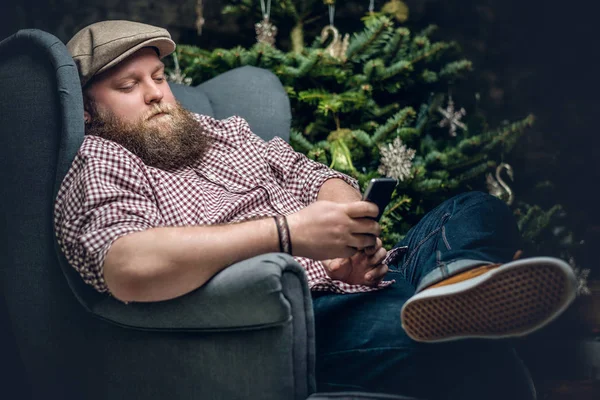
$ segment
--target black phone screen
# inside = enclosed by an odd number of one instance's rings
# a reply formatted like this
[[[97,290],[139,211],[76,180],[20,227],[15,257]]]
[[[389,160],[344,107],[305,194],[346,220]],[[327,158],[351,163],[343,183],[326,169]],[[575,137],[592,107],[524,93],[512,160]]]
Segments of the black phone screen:
[[[375,203],[379,209],[379,213],[376,219],[378,222],[391,199],[392,194],[397,184],[397,180],[392,178],[373,178],[369,183],[363,195],[363,201],[367,201]]]

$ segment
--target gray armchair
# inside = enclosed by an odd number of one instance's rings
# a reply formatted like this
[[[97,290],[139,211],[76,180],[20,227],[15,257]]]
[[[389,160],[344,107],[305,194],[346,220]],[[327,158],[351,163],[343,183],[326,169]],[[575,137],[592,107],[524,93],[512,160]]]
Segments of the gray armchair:
[[[25,378],[20,398],[30,391],[33,398],[96,399],[304,399],[315,390],[313,314],[304,270],[289,255],[269,254],[244,261],[225,270],[200,289],[175,300],[148,304],[124,305],[87,287],[63,258],[55,243],[52,218],[54,197],[83,139],[82,96],[76,68],[63,43],[50,34],[37,30],[23,30],[0,42],[0,175],[2,184],[0,239],[0,289],[4,304],[0,307],[5,354],[13,354],[15,366],[22,365]],[[288,134],[290,123],[289,101],[278,79],[267,71],[246,67],[222,75],[195,88],[173,85],[175,94],[185,106],[194,111],[220,118],[236,114],[246,118],[255,132],[267,139]]]
[[[255,257],[225,269],[204,286],[187,295],[171,301],[125,305],[95,291],[84,283],[57,248],[53,228],[53,204],[58,189],[83,139],[83,101],[77,70],[64,44],[54,36],[40,30],[22,30],[0,42],[0,181],[2,185],[0,224],[0,363],[3,372],[2,396],[10,399],[47,398],[99,400],[136,399],[268,400],[315,399],[408,399],[403,397],[362,393],[315,394],[315,357],[313,311],[304,269],[289,255],[274,253]],[[276,135],[288,139],[291,117],[288,97],[279,81],[271,72],[251,67],[243,67],[221,75],[196,87],[171,85],[176,97],[190,110],[218,118],[239,115],[247,119],[254,132],[267,140]]]

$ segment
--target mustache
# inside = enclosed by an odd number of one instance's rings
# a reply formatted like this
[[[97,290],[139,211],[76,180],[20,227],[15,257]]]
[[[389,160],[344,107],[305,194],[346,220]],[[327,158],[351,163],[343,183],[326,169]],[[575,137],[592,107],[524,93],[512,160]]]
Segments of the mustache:
[[[170,114],[174,113],[175,109],[175,107],[169,104],[165,103],[162,104],[154,103],[153,102],[152,109],[147,112],[142,118],[143,121],[146,121],[158,114],[164,113],[165,114]]]

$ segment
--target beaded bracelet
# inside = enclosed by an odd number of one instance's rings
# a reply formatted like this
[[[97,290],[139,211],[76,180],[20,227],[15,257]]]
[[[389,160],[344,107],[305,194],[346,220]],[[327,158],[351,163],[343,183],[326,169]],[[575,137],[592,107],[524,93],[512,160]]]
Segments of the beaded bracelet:
[[[278,215],[273,217],[275,221],[277,228],[279,239],[280,248],[280,252],[286,253],[292,255],[292,246],[290,233],[289,228],[286,217],[282,215]]]

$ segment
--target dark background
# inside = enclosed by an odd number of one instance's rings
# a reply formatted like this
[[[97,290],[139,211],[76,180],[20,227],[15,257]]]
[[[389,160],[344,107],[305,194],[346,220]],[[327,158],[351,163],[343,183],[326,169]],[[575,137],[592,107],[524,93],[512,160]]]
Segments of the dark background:
[[[515,169],[515,197],[548,208],[558,203],[565,207],[564,222],[573,233],[577,266],[592,269],[591,279],[600,279],[600,266],[597,261],[600,244],[600,163],[597,155],[600,145],[598,129],[600,110],[598,87],[598,38],[594,2],[581,0],[560,3],[514,0],[405,0],[410,8],[409,28],[417,28],[432,23],[440,27],[436,37],[441,40],[456,40],[462,45],[466,58],[473,60],[475,70],[467,81],[460,83],[458,106],[472,107],[475,93],[480,93],[480,105],[493,127],[507,120],[513,121],[534,113],[536,121],[507,160]],[[251,45],[254,41],[253,25],[256,16],[223,17],[219,11],[226,0],[204,0],[206,23],[202,37],[195,32],[195,0],[154,1],[150,0],[47,0],[5,0],[0,5],[0,40],[20,29],[37,28],[52,33],[65,42],[82,27],[94,22],[107,19],[128,19],[166,27],[178,43],[193,44],[207,48]],[[599,311],[597,300],[580,299],[581,307],[575,307],[551,328],[522,342],[518,346],[538,382],[550,379],[552,388],[561,380],[590,378],[590,371],[585,357],[580,355],[583,344],[597,346],[597,342],[579,341],[583,321],[588,321],[585,332],[598,336],[597,316]],[[360,18],[367,8],[368,0],[338,0],[336,23],[343,33],[355,31],[361,27]],[[278,47],[286,49],[289,27],[279,25]],[[317,32],[327,23],[327,9],[323,6],[321,19],[308,29]],[[536,182],[548,181],[553,184],[545,191],[532,190]],[[582,395],[566,394],[564,398],[586,398],[590,386],[581,386]],[[14,379],[13,386],[24,385],[14,372],[3,378]],[[1,328],[0,341],[5,342],[10,333]],[[385,1],[376,1],[378,7]]]

